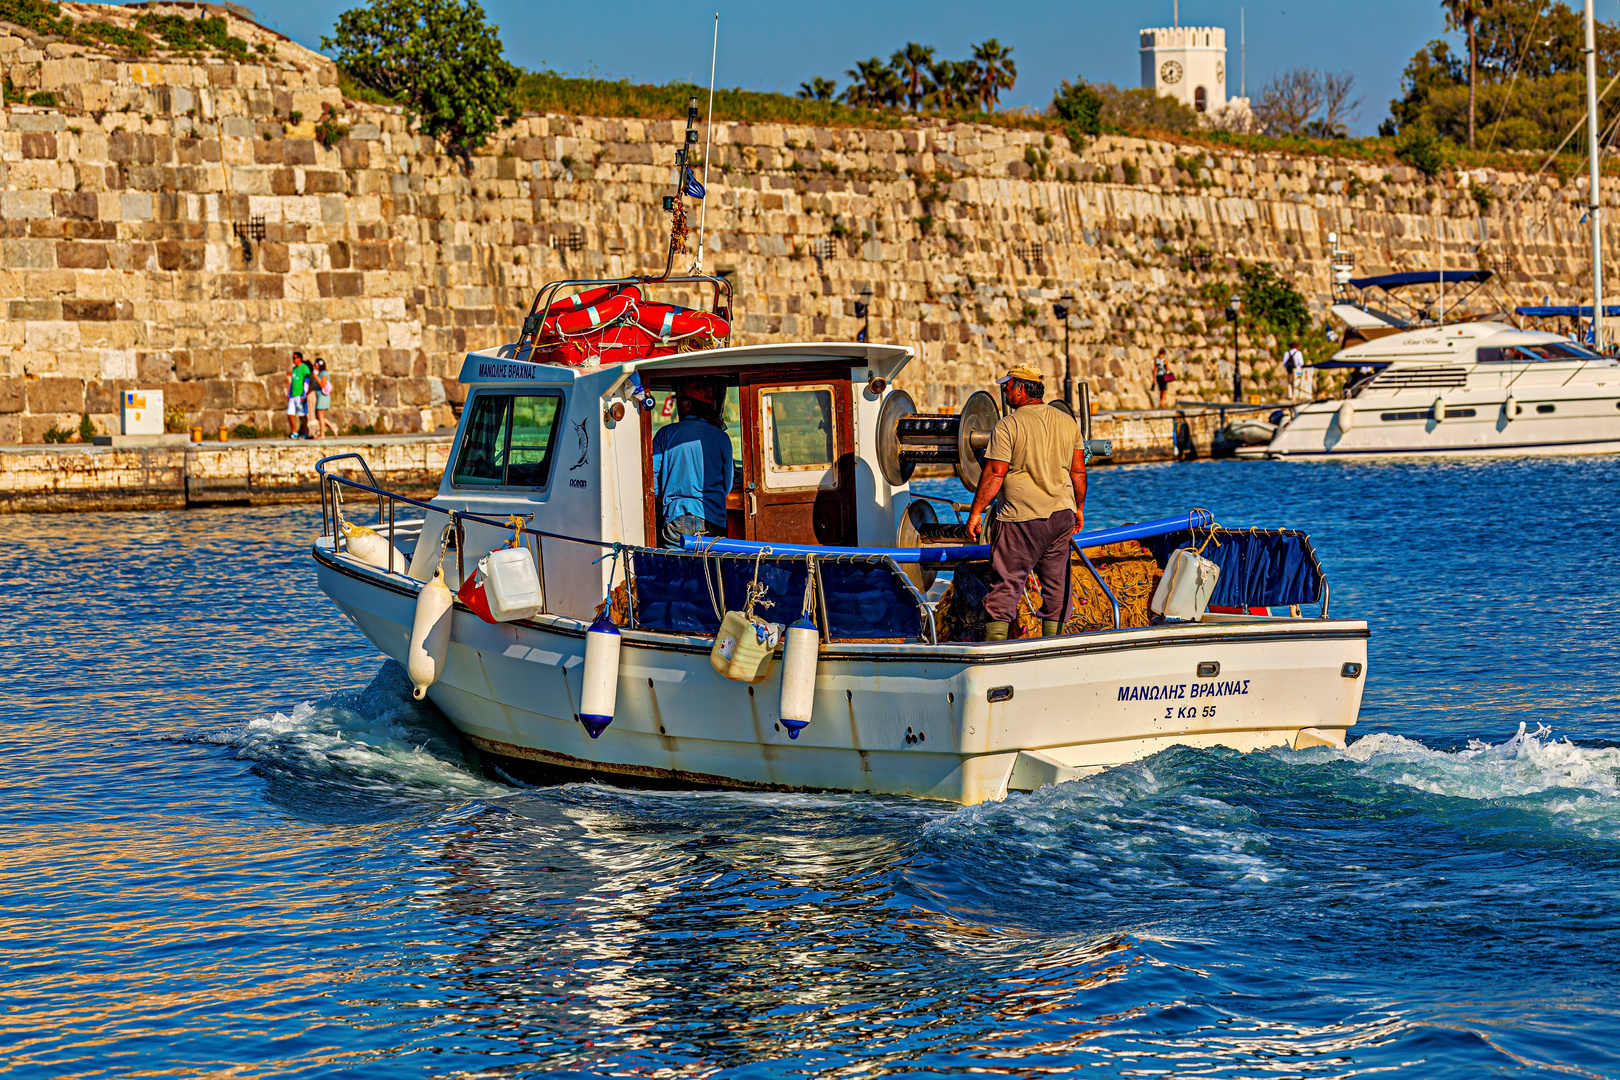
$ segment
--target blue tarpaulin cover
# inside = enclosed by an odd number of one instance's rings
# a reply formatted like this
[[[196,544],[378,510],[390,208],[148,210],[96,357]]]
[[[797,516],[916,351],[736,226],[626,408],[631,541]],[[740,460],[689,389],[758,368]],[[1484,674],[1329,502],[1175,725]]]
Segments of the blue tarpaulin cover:
[[[841,562],[820,564],[829,635],[835,639],[858,638],[917,637],[921,632],[921,616],[911,592],[898,580],[899,573],[884,562]]]
[[[1215,540],[1203,548],[1202,554],[1221,569],[1210,604],[1223,607],[1277,607],[1320,602],[1322,570],[1307,535],[1291,530],[1248,531],[1216,529]],[[1142,540],[1163,567],[1174,550],[1188,545],[1199,546],[1207,534],[1201,529],[1195,541],[1187,531]]]
[[[1413,285],[1442,283],[1452,285],[1488,281],[1493,275],[1493,271],[1485,269],[1470,270],[1429,270],[1401,272],[1351,279],[1350,284],[1358,289],[1364,289],[1376,287],[1388,290]]]
[[[643,629],[700,635],[715,635],[719,624],[710,595],[711,581],[717,598],[727,610],[741,610],[746,600],[746,587],[754,579],[755,559],[748,557],[718,557],[667,551],[637,550],[631,561],[636,584],[636,625]],[[826,626],[832,637],[841,639],[915,637],[921,633],[921,618],[914,599],[893,568],[882,562],[828,562],[819,563],[826,609]],[[804,559],[766,559],[759,563],[759,581],[768,591],[754,612],[768,621],[789,624],[801,615],[807,566]],[[704,561],[709,563],[706,581]]]

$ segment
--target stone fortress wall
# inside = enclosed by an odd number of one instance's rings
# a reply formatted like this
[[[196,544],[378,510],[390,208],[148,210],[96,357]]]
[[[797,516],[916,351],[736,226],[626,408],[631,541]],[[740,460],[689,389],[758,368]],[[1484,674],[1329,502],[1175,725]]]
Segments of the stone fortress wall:
[[[0,443],[36,443],[50,427],[75,428],[82,412],[114,431],[120,390],[157,387],[195,423],[279,425],[290,349],[325,356],[336,379],[335,420],[405,433],[451,424],[463,352],[510,341],[536,289],[547,280],[661,270],[669,220],[659,206],[670,185],[680,122],[529,115],[463,166],[411,132],[401,111],[344,101],[328,60],[232,15],[231,32],[269,50],[255,63],[170,55],[136,62],[0,26],[0,67],[13,86],[0,126]],[[1362,271],[1493,265],[1513,302],[1581,300],[1586,273],[1580,213],[1585,183],[1479,171],[1428,179],[1406,168],[1105,136],[1076,153],[1060,135],[920,119],[887,131],[717,123],[709,173],[707,265],[736,283],[740,342],[855,337],[854,299],[865,284],[874,291],[871,339],[916,345],[921,356],[900,381],[926,409],[957,404],[1013,361],[1032,361],[1060,380],[1063,332],[1050,303],[1073,290],[1072,355],[1103,408],[1148,406],[1153,352],[1170,347],[1182,397],[1225,398],[1232,332],[1203,287],[1231,279],[1236,259],[1274,261],[1321,313],[1330,295],[1326,234],[1342,232]],[[1244,369],[1251,389],[1278,385],[1274,343],[1244,341]],[[131,8],[65,3],[77,17],[132,22]],[[348,130],[326,146],[315,127],[329,107]],[[200,4],[149,4],[143,10],[203,15]],[[54,105],[17,104],[18,95],[50,92]],[[1472,189],[1482,184],[1495,198],[1483,215]]]

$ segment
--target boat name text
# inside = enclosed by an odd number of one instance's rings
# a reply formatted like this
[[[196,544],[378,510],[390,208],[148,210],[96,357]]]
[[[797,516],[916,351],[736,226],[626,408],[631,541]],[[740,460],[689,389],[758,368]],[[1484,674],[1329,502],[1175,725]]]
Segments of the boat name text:
[[[495,362],[480,362],[477,373],[480,378],[503,379],[527,379],[532,380],[536,378],[536,372],[532,366],[525,364],[519,364]]]
[[[1249,693],[1250,680],[1227,680],[1227,681],[1186,684],[1120,686],[1118,692],[1118,701],[1146,701],[1177,700],[1244,695]]]

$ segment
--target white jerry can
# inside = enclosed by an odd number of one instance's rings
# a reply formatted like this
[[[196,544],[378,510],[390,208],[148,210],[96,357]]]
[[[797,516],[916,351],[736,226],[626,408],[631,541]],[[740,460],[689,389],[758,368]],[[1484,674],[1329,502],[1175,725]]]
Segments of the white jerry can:
[[[1168,618],[1186,621],[1199,621],[1206,610],[1220,572],[1219,566],[1212,561],[1201,556],[1193,547],[1183,547],[1173,552],[1150,604],[1151,610]]]
[[[543,597],[534,559],[528,549],[523,547],[509,547],[495,550],[480,560],[479,569],[484,578],[484,584],[491,614],[497,622],[509,622],[531,618],[543,607]]]

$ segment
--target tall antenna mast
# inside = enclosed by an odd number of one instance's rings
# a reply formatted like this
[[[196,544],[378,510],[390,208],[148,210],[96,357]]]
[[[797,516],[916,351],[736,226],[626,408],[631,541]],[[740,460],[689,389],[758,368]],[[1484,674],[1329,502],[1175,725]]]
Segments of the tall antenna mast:
[[[715,12],[714,17],[713,40],[711,54],[711,74],[706,125],[703,184],[705,192],[707,188],[710,151],[712,143],[712,123],[714,88],[717,53],[718,27],[719,13]],[[696,260],[693,270],[701,273],[703,266],[706,217],[706,196],[700,207],[700,224]]]
[[[1173,0],[1173,10],[1174,26],[1179,28],[1179,0]]]
[[[1594,0],[1585,0],[1584,14],[1587,116],[1587,133],[1589,148],[1589,215],[1591,228],[1593,312],[1591,325],[1594,349],[1600,352],[1604,349],[1603,314],[1603,295],[1600,175],[1601,169],[1596,81],[1596,50],[1594,18]]]
[[[1246,98],[1246,34],[1245,9],[1240,6],[1240,97]]]

